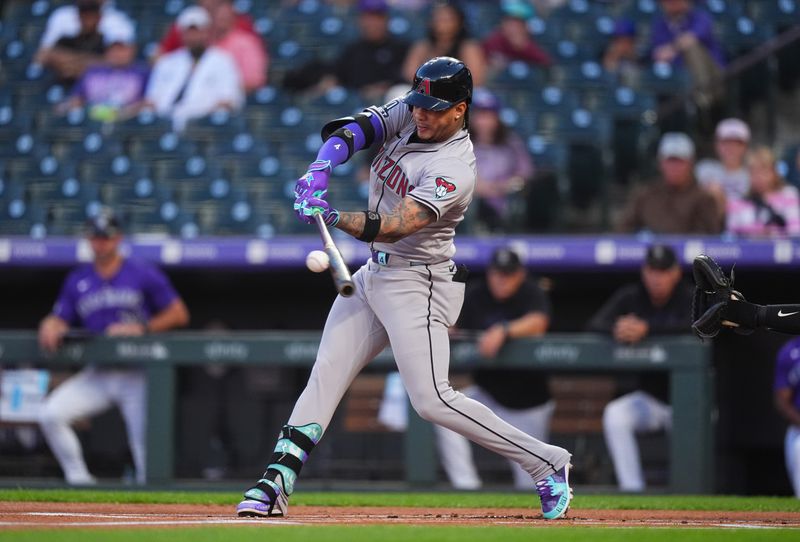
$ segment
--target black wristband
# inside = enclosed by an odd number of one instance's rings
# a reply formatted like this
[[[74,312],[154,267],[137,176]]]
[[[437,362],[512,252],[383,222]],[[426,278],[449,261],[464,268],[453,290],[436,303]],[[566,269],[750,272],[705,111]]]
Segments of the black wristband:
[[[364,211],[365,217],[365,225],[362,234],[357,238],[361,241],[369,243],[375,240],[379,233],[381,224],[381,217],[379,213],[372,211]]]

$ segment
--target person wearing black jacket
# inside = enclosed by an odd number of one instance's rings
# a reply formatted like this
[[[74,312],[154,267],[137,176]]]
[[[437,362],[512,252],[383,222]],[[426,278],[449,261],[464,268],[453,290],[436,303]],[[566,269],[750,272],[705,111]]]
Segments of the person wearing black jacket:
[[[586,330],[609,334],[619,343],[634,344],[652,335],[690,333],[691,316],[692,286],[682,281],[682,272],[674,250],[667,245],[655,244],[648,248],[639,283],[624,286],[613,295],[589,321]],[[647,372],[635,378],[636,382],[623,382],[619,395],[606,406],[603,415],[604,438],[611,456],[620,489],[633,492],[644,491],[645,483],[635,433],[670,430],[672,422],[672,411],[668,403],[668,391],[666,375],[660,372]]]

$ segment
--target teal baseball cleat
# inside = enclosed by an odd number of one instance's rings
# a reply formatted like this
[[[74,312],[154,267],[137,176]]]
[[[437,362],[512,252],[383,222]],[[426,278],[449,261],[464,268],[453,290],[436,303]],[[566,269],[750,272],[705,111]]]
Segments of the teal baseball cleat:
[[[573,493],[572,489],[569,485],[569,471],[573,465],[568,463],[563,468],[541,480],[536,482],[536,488],[540,498],[543,515],[545,519],[557,519],[565,516],[569,508],[570,503],[573,497]]]

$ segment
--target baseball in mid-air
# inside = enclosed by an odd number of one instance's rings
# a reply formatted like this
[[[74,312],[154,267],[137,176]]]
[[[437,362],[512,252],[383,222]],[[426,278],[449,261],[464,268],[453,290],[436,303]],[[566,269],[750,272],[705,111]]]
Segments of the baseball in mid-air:
[[[314,250],[309,253],[306,258],[306,265],[311,272],[319,273],[325,271],[329,266],[329,257],[324,251],[318,250]]]

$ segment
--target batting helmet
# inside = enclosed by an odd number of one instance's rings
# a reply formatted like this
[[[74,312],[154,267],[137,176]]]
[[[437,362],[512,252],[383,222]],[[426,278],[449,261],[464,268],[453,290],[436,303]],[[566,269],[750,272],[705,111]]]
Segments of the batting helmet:
[[[408,105],[434,111],[443,111],[452,107],[462,101],[471,102],[473,85],[471,72],[462,61],[452,57],[436,57],[422,64],[416,72],[411,90],[400,99]]]

